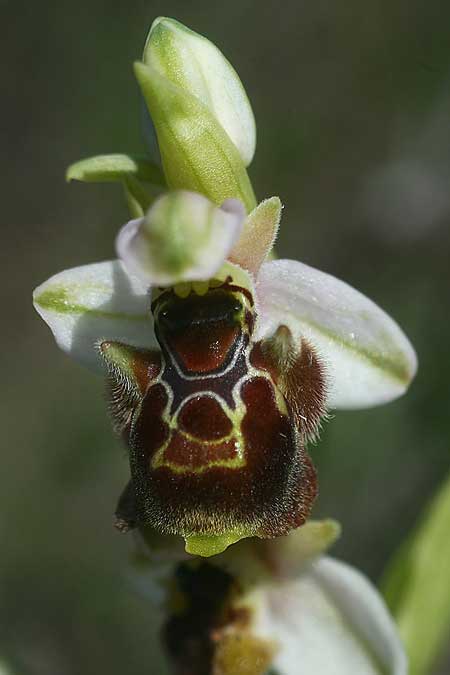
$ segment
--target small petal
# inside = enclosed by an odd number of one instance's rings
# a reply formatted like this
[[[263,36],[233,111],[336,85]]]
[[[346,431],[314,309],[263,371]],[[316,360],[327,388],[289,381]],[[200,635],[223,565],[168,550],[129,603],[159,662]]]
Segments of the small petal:
[[[66,174],[66,180],[70,181],[74,180],[86,182],[110,182],[123,181],[126,176],[132,175],[141,180],[149,182],[158,185],[164,185],[164,177],[160,168],[144,159],[124,154],[111,154],[95,156],[81,160],[68,167]]]
[[[230,260],[235,263],[246,269],[256,276],[260,267],[266,258],[272,248],[277,235],[281,216],[282,206],[280,199],[276,196],[262,201],[248,216],[244,224],[242,234],[233,249],[230,256]]]
[[[323,520],[311,520],[282,538],[265,542],[258,542],[259,546],[265,546],[264,555],[269,559],[272,573],[281,579],[291,578],[299,575],[303,569],[312,559],[316,558],[330,548],[340,536],[341,532],[340,524],[336,521],[331,519]]]
[[[330,379],[328,405],[335,408],[361,408],[380,404],[400,396],[406,389],[414,376],[417,366],[416,355],[409,341],[396,323],[382,310],[365,296],[337,278],[295,261],[279,260],[263,264],[258,278],[257,291],[260,315],[259,338],[272,334],[279,324],[287,324],[294,334],[306,338],[322,357]]]
[[[165,194],[157,199],[144,218],[131,221],[123,227],[117,238],[117,252],[129,271],[150,285],[166,286],[188,281],[206,280],[212,277],[223,264],[240,233],[245,214],[243,206],[236,200],[229,200],[223,204],[223,208],[218,208],[201,194],[184,191],[178,191]]]
[[[240,153],[245,166],[249,165],[254,155],[256,141],[256,128],[253,113],[244,88],[236,72],[217,47],[207,39],[171,18],[160,17],[153,22],[144,50],[143,61],[154,68],[174,84],[200,99],[211,111],[225,130]]]
[[[141,181],[131,174],[125,176],[122,182],[126,199],[130,213],[133,218],[142,218],[154,200],[155,198]]]
[[[59,347],[82,364],[100,371],[104,370],[96,345],[101,340],[114,340],[139,347],[150,348],[156,346],[149,304],[149,288],[137,279],[128,274],[120,261],[110,261],[69,269],[55,275],[35,289],[33,296],[35,308],[51,329]]]
[[[303,526],[291,531],[288,535],[271,539],[251,538],[240,542],[239,546],[232,546],[214,561],[226,571],[236,577],[243,588],[251,589],[257,584],[264,584],[271,580],[275,583],[279,583],[298,578],[314,559],[325,553],[335,542],[341,534],[341,525],[333,519],[317,520],[309,519]]]
[[[173,189],[183,189],[195,191],[205,195],[217,205],[222,204],[228,197],[241,200],[249,213],[255,206],[256,201],[247,172],[238,151],[228,135],[206,105],[199,99],[170,81],[156,70],[138,61],[135,65],[135,73],[143,94],[155,127],[164,171],[168,186]]]
[[[256,590],[247,599],[247,603],[254,608],[253,634],[260,638],[276,642],[278,647],[272,666],[279,675],[347,675],[354,673],[360,675],[407,675],[406,658],[394,624],[380,595],[366,577],[353,568],[341,562],[325,557],[313,562],[303,575],[296,580],[277,584]]]

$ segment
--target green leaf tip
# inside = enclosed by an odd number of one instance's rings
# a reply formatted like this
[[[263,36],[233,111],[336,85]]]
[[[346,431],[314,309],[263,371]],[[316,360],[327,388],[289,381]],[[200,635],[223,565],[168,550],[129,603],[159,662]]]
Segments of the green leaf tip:
[[[403,543],[388,568],[382,581],[382,588],[387,604],[395,616],[410,662],[410,675],[427,675],[445,647],[450,631],[450,590],[449,581],[450,559],[450,542],[448,534],[450,519],[450,475],[427,509],[417,528]]]

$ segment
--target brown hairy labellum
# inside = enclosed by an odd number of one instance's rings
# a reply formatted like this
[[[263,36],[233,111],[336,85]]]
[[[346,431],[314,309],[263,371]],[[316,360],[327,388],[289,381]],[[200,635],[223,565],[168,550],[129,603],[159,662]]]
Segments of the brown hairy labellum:
[[[185,536],[208,535],[215,536],[237,531],[242,536],[275,537],[303,524],[308,516],[317,491],[315,470],[304,446],[316,433],[324,415],[325,383],[323,368],[312,347],[304,340],[297,344],[288,328],[281,325],[272,337],[255,343],[253,333],[257,317],[251,292],[228,279],[210,284],[206,292],[179,295],[176,288],[161,290],[152,303],[156,335],[162,351],[147,351],[112,342],[101,343],[100,350],[108,366],[111,409],[116,429],[122,434],[129,448],[131,483],[122,496],[117,513],[117,526],[122,530],[138,525],[149,525],[163,533]]]

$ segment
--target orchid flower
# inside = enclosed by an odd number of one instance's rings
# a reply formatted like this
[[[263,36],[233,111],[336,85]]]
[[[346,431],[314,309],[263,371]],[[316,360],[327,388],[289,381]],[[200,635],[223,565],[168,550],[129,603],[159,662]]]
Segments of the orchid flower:
[[[138,546],[138,554],[131,578],[135,588],[168,611],[162,629],[166,649],[176,672],[205,672],[223,675],[262,675],[268,673],[280,675],[385,675],[407,675],[406,657],[394,623],[381,596],[365,576],[349,565],[326,555],[326,551],[340,535],[340,526],[333,520],[311,521],[282,539],[270,540],[249,539],[215,557],[214,562],[193,566],[179,559],[170,585],[167,578],[167,560],[147,546]]]
[[[147,160],[115,155],[84,160],[68,169],[69,180],[122,180],[134,218],[121,228],[116,240],[117,260],[87,265],[56,274],[34,291],[34,306],[52,330],[58,345],[75,359],[107,374],[113,423],[129,447],[132,479],[119,501],[115,524],[122,531],[148,523],[163,533],[183,535],[188,552],[208,556],[247,536],[274,537],[302,525],[309,515],[317,491],[315,471],[305,445],[316,436],[328,409],[374,406],[403,394],[416,370],[415,352],[397,324],[369,299],[342,281],[294,260],[270,260],[282,213],[281,199],[273,196],[257,205],[245,167],[253,156],[256,135],[253,114],[239,77],[213,44],[170,19],[157,19],[150,30],[142,61],[136,64],[135,71],[155,127],[163,171]],[[160,196],[152,195],[148,184],[157,185]]]
[[[186,574],[190,582],[178,591],[185,594],[185,636],[199,640],[208,660],[206,673],[263,675],[269,667],[279,675],[406,673],[405,658],[393,624],[379,595],[366,579],[352,568],[321,555],[340,530],[334,522],[307,522],[317,491],[316,473],[306,446],[316,438],[329,410],[359,408],[383,404],[403,394],[416,373],[417,361],[413,348],[400,328],[381,308],[346,283],[295,260],[272,259],[283,207],[278,196],[257,203],[247,171],[255,150],[256,131],[252,108],[235,70],[212,43],[172,19],[159,18],[154,23],[135,71],[151,120],[158,152],[154,160],[115,154],[90,158],[69,167],[68,180],[121,181],[133,219],[121,227],[116,238],[117,259],[64,270],[34,290],[34,306],[52,331],[58,346],[75,360],[106,376],[113,425],[129,449],[131,479],[119,500],[114,522],[120,531],[135,530],[151,555],[160,555],[172,589]],[[174,663],[183,671],[177,632]],[[173,626],[169,618],[165,629],[170,654]],[[207,606],[199,615],[196,583]],[[215,559],[192,567],[189,561],[194,556]],[[207,625],[198,627],[198,616],[207,618]]]
[[[416,362],[412,347],[396,323],[371,301],[340,280],[293,260],[267,260],[277,233],[281,211],[279,198],[264,200],[247,217],[241,203],[231,199],[218,208],[201,194],[175,190],[158,198],[143,218],[130,221],[119,232],[116,244],[119,259],[68,270],[53,277],[35,290],[35,307],[53,331],[59,347],[84,364],[105,369],[112,383],[111,406],[116,427],[137,450],[131,473],[146,492],[152,480],[136,460],[138,453],[153,454],[158,448],[158,467],[176,466],[177,490],[154,503],[142,505],[140,520],[185,536],[189,552],[209,555],[246,536],[284,534],[306,520],[316,493],[315,473],[305,449],[306,441],[315,435],[328,408],[354,408],[383,403],[402,394],[415,372]],[[222,508],[225,497],[214,483],[217,504],[200,508],[192,491],[191,471],[196,472],[197,487],[208,488],[199,482],[199,471],[224,466],[241,473],[242,434],[247,445],[259,445],[258,468],[236,483],[223,479],[223,490],[238,493]],[[168,431],[160,430],[161,441],[142,441],[153,434],[148,426],[162,423],[145,402],[152,390],[164,399],[156,405],[164,407],[170,398],[177,400],[176,413],[165,417]],[[287,442],[283,450],[278,439],[277,462],[265,457],[265,438],[290,436],[283,419],[291,414],[300,442]],[[250,493],[258,470],[261,483],[277,477],[277,485],[266,483],[271,495],[262,492],[246,510],[235,499]],[[226,380],[205,380],[209,372]],[[164,513],[169,502],[174,515],[170,518]],[[207,391],[201,403],[191,397]],[[202,387],[185,383],[198,377]],[[260,406],[265,408],[266,426],[261,420]],[[184,492],[191,493],[190,514]],[[125,516],[118,511],[121,528]]]
[[[350,567],[319,556],[338,531],[307,523],[317,491],[316,471],[307,452],[329,410],[377,406],[403,394],[418,367],[414,350],[401,329],[381,308],[346,283],[295,260],[272,259],[283,207],[278,196],[257,203],[247,171],[255,150],[256,132],[251,106],[235,70],[212,43],[171,19],[156,19],[135,72],[153,127],[158,151],[155,161],[118,154],[82,160],[68,169],[68,179],[121,181],[133,218],[119,229],[116,239],[117,259],[61,271],[34,290],[34,304],[64,352],[107,377],[112,424],[129,448],[131,479],[120,498],[114,521],[119,531],[138,530],[152,550],[156,539],[186,541],[183,556],[217,557],[201,564],[216,571],[223,568],[240,588],[229,607],[234,617],[245,617],[244,624],[228,621],[218,631],[215,673],[262,673],[272,664],[279,675],[357,672],[361,675],[383,672],[404,675],[404,658],[386,609],[370,584]]]

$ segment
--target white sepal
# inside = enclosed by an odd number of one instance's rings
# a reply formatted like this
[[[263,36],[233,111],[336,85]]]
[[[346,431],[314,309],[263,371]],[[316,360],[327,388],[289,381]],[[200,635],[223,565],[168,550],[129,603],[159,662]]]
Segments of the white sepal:
[[[253,634],[268,641],[274,641],[278,647],[272,667],[275,672],[281,675],[407,675],[406,658],[394,624],[380,595],[367,578],[350,566],[328,557],[322,557],[311,563],[297,580],[276,583],[254,591],[247,601],[254,611]]]
[[[286,324],[297,337],[303,336],[313,345],[322,358],[327,371],[330,385],[328,403],[331,408],[364,408],[388,402],[404,393],[415,374],[417,367],[417,358],[409,341],[397,324],[381,309],[368,298],[344,282],[332,276],[301,263],[290,260],[277,260],[262,265],[258,278],[257,295],[260,317],[258,325],[259,338],[272,334],[278,325]]]
[[[103,371],[103,364],[97,352],[96,344],[101,340],[115,340],[139,347],[150,348],[156,345],[153,329],[148,286],[128,274],[121,262],[116,260],[77,267],[62,272],[53,276],[34,290],[33,299],[35,308],[50,328],[59,347],[80,363],[99,371]]]

